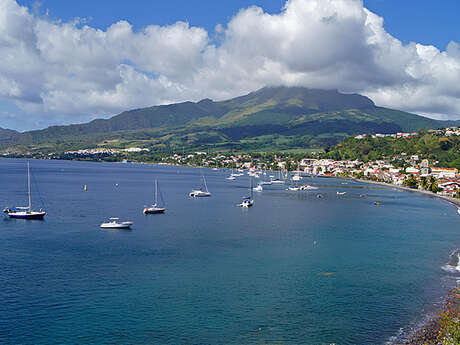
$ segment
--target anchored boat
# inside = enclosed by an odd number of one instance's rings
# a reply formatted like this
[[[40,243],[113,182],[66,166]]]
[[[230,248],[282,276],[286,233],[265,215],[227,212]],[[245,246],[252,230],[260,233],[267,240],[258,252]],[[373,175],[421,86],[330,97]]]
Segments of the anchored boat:
[[[8,208],[4,209],[4,213],[5,213],[11,218],[27,219],[42,220],[47,213],[42,209],[38,211],[32,211],[31,193],[30,170],[30,164],[31,163],[27,162],[27,166],[28,176],[27,180],[28,182],[28,207],[20,207]]]
[[[119,222],[119,218],[115,217],[111,217],[105,222],[100,225],[101,228],[106,229],[130,229],[130,228],[133,223],[129,221],[123,222]]]
[[[155,179],[155,184],[154,201],[154,205],[153,203],[151,207],[145,207],[143,211],[144,214],[153,214],[164,213],[165,211],[165,207],[160,207],[158,203],[158,181],[159,180]]]

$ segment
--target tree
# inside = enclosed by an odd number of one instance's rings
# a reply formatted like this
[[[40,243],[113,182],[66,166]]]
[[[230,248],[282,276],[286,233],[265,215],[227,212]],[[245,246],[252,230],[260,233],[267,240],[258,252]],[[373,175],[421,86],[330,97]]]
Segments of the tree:
[[[422,176],[420,179],[420,183],[423,189],[427,189],[429,185],[428,180],[426,176]]]
[[[403,181],[403,184],[408,187],[411,188],[416,189],[418,187],[418,183],[417,180],[414,175],[411,174],[407,179]]]

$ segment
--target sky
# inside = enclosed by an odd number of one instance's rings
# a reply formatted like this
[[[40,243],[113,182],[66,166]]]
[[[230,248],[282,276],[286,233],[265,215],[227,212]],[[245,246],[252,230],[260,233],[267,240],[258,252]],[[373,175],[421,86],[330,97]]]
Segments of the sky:
[[[102,117],[106,118],[129,109],[206,98],[221,100],[241,95],[268,85],[302,86],[360,93],[369,97],[378,105],[407,111],[439,119],[460,119],[460,33],[456,16],[460,11],[460,0],[408,0],[403,1],[385,0],[243,0],[221,1],[210,0],[168,1],[135,0],[129,1],[85,0],[73,1],[51,0],[0,0],[0,127],[24,131],[59,124],[79,123]]]

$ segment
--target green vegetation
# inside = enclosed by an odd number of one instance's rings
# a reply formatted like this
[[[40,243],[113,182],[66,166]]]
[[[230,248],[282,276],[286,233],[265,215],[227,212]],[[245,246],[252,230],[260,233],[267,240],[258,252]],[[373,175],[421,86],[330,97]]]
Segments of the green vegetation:
[[[106,120],[98,119],[85,124],[65,126],[53,126],[46,129],[22,133],[0,130],[0,148],[21,152],[36,150],[56,152],[86,148],[104,147],[123,148],[132,146],[145,147],[162,152],[182,149],[214,151],[221,150],[248,151],[303,150],[335,145],[350,135],[361,133],[394,133],[400,131],[410,131],[422,128],[438,128],[454,125],[454,122],[439,121],[395,110],[378,107],[368,98],[357,94],[343,94],[335,90],[320,90],[297,87],[267,87],[247,95],[224,101],[217,102],[207,99],[197,102],[186,102],[127,111]]]
[[[439,166],[455,168],[460,169],[460,136],[454,136],[448,137],[435,135],[423,130],[418,135],[411,138],[394,138],[390,137],[380,138],[374,138],[367,136],[362,139],[358,139],[351,137],[345,140],[337,146],[327,148],[327,157],[337,160],[348,159],[366,161],[392,158],[404,152],[407,156],[414,155],[419,155],[424,158],[439,162]]]
[[[440,316],[440,329],[437,331],[438,335],[437,339],[439,344],[446,345],[453,345],[460,344],[460,292],[458,288],[450,292],[450,298],[446,304],[445,310]]]

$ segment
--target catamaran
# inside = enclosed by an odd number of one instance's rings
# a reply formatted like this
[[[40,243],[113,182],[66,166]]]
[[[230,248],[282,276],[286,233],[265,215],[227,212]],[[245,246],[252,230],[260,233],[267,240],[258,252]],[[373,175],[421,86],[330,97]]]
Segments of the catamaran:
[[[38,211],[32,211],[31,194],[30,169],[30,165],[29,161],[27,162],[28,180],[27,178],[28,184],[28,207],[23,207],[7,208],[3,211],[11,218],[32,219],[42,220],[47,213],[42,209]]]
[[[198,189],[192,190],[189,194],[189,196],[194,198],[201,197],[210,197],[211,195],[211,194],[208,189],[206,181],[204,175],[202,177],[202,186]]]
[[[158,201],[158,181],[159,180],[155,179],[155,185],[154,200],[154,204],[150,207],[145,207],[143,211],[144,214],[153,214],[164,213],[165,211],[165,207],[160,207]]]

